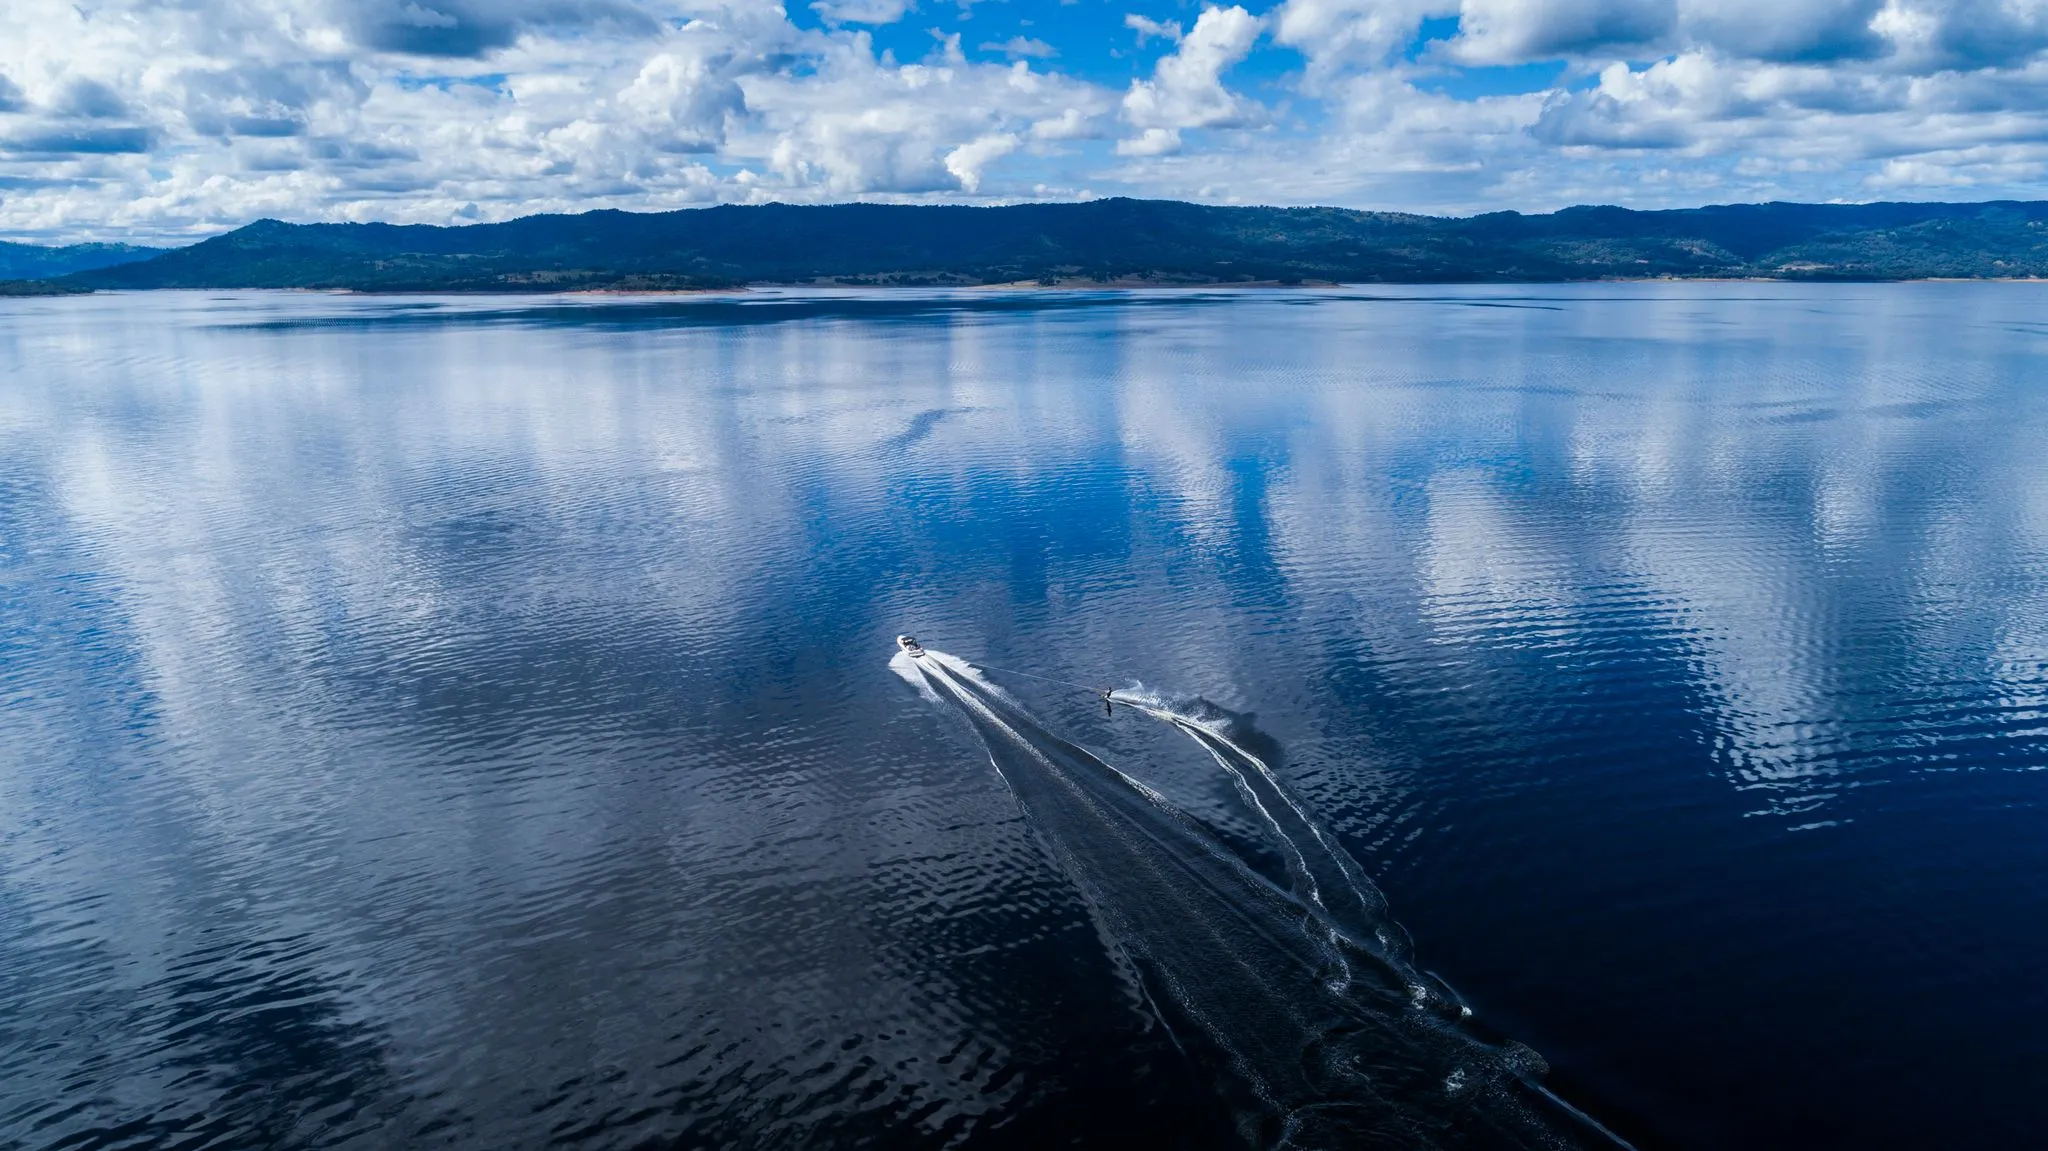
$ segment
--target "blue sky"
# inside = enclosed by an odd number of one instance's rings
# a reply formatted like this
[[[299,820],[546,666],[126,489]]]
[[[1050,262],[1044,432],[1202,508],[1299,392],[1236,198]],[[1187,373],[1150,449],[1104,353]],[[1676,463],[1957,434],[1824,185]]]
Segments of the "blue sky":
[[[211,233],[258,217],[451,223],[601,207],[655,210],[721,202],[871,200],[988,203],[1127,195],[1459,213],[1592,202],[1654,207],[1730,201],[2037,198],[2048,175],[2048,0],[1307,0],[1230,4],[1016,0],[10,0],[0,8],[0,237],[163,240]]]

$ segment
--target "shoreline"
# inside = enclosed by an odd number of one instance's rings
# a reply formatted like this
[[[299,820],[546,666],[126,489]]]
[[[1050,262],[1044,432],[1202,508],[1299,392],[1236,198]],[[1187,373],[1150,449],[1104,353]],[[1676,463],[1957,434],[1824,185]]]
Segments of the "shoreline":
[[[641,297],[738,295],[764,290],[844,290],[898,292],[936,289],[999,292],[1147,291],[1246,291],[1398,288],[1552,287],[1609,284],[1767,284],[1865,286],[1904,284],[2048,284],[2048,277],[1923,277],[1880,279],[1797,277],[1695,277],[1655,276],[1560,280],[1390,280],[1340,281],[1305,279],[1299,281],[1265,280],[1219,282],[1157,281],[1134,277],[1097,280],[1067,276],[1052,282],[1029,280],[968,284],[911,283],[859,284],[775,281],[752,281],[734,286],[658,288],[607,287],[554,289],[406,286],[397,288],[202,286],[147,288],[89,288],[36,280],[0,281],[0,299],[48,299],[112,294],[191,291],[276,292],[357,296],[526,296]]]

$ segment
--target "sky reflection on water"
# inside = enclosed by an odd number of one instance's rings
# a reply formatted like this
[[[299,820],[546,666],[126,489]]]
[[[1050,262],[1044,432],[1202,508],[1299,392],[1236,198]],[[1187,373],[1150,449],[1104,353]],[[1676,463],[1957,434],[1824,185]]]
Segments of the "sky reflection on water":
[[[1687,284],[1416,292],[864,295],[637,300],[400,300],[191,293],[6,303],[0,321],[0,1144],[107,1146],[207,1133],[276,1145],[847,1142],[1001,1145],[1212,1130],[1202,1090],[968,736],[884,670],[897,631],[1006,667],[1103,686],[1141,682],[1254,713],[1295,785],[1376,875],[1420,954],[1498,1028],[1544,1053],[1567,1094],[1649,1144],[2008,1146],[2040,1131],[2026,1099],[2048,1070],[2048,999],[2034,975],[2048,904],[2041,809],[2048,717],[2048,344],[2036,285],[1788,286]],[[1010,686],[1074,738],[1230,832],[1227,787],[1169,734],[1022,678]]]

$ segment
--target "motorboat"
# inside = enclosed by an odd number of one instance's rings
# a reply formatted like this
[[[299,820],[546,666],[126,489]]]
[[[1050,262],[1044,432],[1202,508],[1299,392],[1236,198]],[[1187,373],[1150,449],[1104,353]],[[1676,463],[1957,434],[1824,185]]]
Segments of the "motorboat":
[[[902,651],[914,658],[922,657],[927,653],[914,636],[906,635],[899,635],[895,639]]]

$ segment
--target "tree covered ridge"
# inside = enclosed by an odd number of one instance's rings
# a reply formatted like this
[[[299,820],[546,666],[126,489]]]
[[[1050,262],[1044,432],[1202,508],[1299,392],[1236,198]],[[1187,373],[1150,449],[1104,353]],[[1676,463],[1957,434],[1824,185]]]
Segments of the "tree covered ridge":
[[[66,280],[81,287],[336,288],[363,290],[532,290],[720,287],[744,283],[1271,282],[1516,282],[1676,277],[1871,280],[2048,276],[2048,202],[1733,205],[1658,211],[1583,206],[1537,216],[1506,212],[1459,218],[1325,208],[1217,207],[1170,201],[1112,200],[988,207],[861,204],[724,206],[659,213],[600,211],[465,226],[259,223],[143,261],[77,273]]]
[[[61,246],[46,246],[0,241],[0,282],[44,281],[84,271],[147,259],[160,253],[163,249],[131,246],[126,244],[88,243]]]

